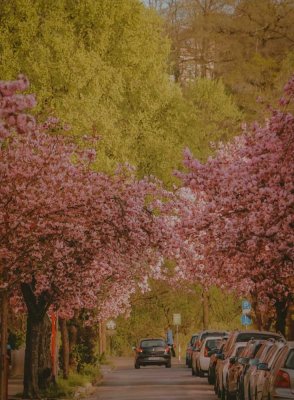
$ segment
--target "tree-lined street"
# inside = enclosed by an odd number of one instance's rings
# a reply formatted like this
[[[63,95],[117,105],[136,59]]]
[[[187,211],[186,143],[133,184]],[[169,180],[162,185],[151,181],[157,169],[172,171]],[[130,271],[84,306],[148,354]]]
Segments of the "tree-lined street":
[[[288,0],[88,0],[77,2],[70,0],[0,0],[0,321],[1,325],[0,400],[7,399],[7,379],[18,369],[23,376],[23,398],[28,399],[71,397],[77,387],[96,380],[108,355],[130,356],[132,347],[145,362],[163,360],[169,369],[174,343],[180,353],[188,346],[190,352],[200,352],[204,338],[192,344],[193,333],[210,328],[227,334],[248,325],[258,331],[279,332],[275,340],[293,339],[294,205],[294,3]],[[190,382],[189,371],[175,364],[170,372],[159,368],[136,371],[120,368],[107,377],[100,395],[145,395],[177,398],[212,395],[210,389],[201,381]],[[14,351],[22,353],[21,368],[15,368]],[[144,350],[142,338],[151,338],[156,345]],[[172,327],[176,332],[175,344],[172,336],[165,337]],[[207,359],[210,347],[202,347],[202,356]],[[218,394],[227,394],[222,385]],[[199,361],[195,370],[202,374]]]

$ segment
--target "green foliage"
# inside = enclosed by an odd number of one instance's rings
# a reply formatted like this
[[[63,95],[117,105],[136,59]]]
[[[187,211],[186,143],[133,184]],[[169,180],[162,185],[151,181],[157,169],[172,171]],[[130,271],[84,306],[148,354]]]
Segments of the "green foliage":
[[[219,80],[213,80],[205,78],[198,78],[187,86],[184,90],[188,113],[186,120],[187,121],[186,134],[183,140],[184,144],[190,148],[197,158],[204,160],[211,154],[213,150],[211,144],[221,141],[227,141],[239,132],[242,115],[233,100],[232,96],[227,93],[224,84]]]
[[[0,0],[1,9],[0,20],[0,75],[2,79],[14,78],[19,72],[27,74],[38,99],[37,113],[44,119],[49,115],[57,116],[72,127],[69,135],[74,135],[81,146],[85,145],[83,138],[85,134],[98,136],[96,169],[112,172],[118,162],[129,162],[137,167],[139,176],[154,174],[169,185],[173,183],[172,171],[181,167],[183,147],[189,146],[197,153],[207,155],[210,140],[219,140],[228,137],[228,119],[236,123],[237,116],[225,110],[233,108],[220,81],[214,84],[198,82],[183,95],[179,87],[169,79],[167,72],[169,52],[169,42],[164,34],[162,21],[154,11],[148,9],[138,0],[86,0],[78,3],[72,0],[15,0],[11,2]],[[208,121],[206,105],[198,102],[198,91],[209,95],[209,112],[217,112],[212,121]]]
[[[49,388],[42,392],[42,395],[47,398],[72,398],[75,392],[78,387],[82,387],[90,383],[96,383],[101,377],[101,372],[99,366],[95,365],[88,364],[84,364],[81,373],[70,373],[68,379],[58,378],[56,383],[50,385]]]
[[[194,333],[202,329],[203,314],[201,294],[201,286],[191,287],[187,285],[177,288],[171,288],[164,282],[151,282],[151,291],[143,294],[138,292],[132,299],[132,310],[129,318],[119,317],[117,321],[117,333],[113,338],[113,349],[117,355],[127,354],[131,354],[131,348],[138,343],[138,339],[146,337],[165,337],[168,325],[172,325],[173,321],[173,313],[180,313],[182,318],[182,323],[179,329],[181,347],[184,348],[190,337]],[[214,287],[211,287],[209,293],[210,310],[209,321],[209,328],[218,329],[226,329],[231,330],[240,327],[241,302],[234,293],[230,294]],[[175,337],[175,326],[173,329]]]

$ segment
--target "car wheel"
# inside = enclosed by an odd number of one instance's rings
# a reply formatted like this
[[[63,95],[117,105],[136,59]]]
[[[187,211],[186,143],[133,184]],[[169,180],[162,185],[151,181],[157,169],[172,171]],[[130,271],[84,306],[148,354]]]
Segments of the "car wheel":
[[[248,400],[252,400],[251,397],[251,388],[249,383],[248,390]]]
[[[169,362],[164,366],[167,368],[171,368],[171,362]]]
[[[135,369],[140,369],[140,364],[136,363],[135,364]]]
[[[208,371],[208,382],[211,386],[212,385],[214,384],[214,380],[212,376],[211,375],[210,368]]]
[[[204,377],[204,373],[200,368],[198,371],[198,376],[200,377]]]
[[[192,373],[192,376],[196,376],[195,369],[194,371],[193,364],[191,369]]]
[[[244,397],[241,390],[240,384],[238,381],[237,385],[236,400],[244,400]]]

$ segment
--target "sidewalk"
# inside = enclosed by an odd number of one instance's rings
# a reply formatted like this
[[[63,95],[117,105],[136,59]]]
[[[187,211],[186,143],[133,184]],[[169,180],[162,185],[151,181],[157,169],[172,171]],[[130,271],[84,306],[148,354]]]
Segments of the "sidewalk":
[[[8,399],[10,399],[11,400],[17,398],[14,396],[21,394],[23,391],[23,377],[12,377],[14,378],[9,378],[8,387]],[[19,400],[19,397],[18,398]]]

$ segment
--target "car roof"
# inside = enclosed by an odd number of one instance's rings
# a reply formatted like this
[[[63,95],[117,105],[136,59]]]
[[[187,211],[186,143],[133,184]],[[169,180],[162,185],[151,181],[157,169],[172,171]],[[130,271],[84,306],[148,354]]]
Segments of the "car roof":
[[[143,338],[138,341],[142,342],[140,341],[145,341],[150,340],[148,341],[153,340],[160,340],[167,341],[165,339],[160,337],[155,338],[151,337],[153,338]]]

